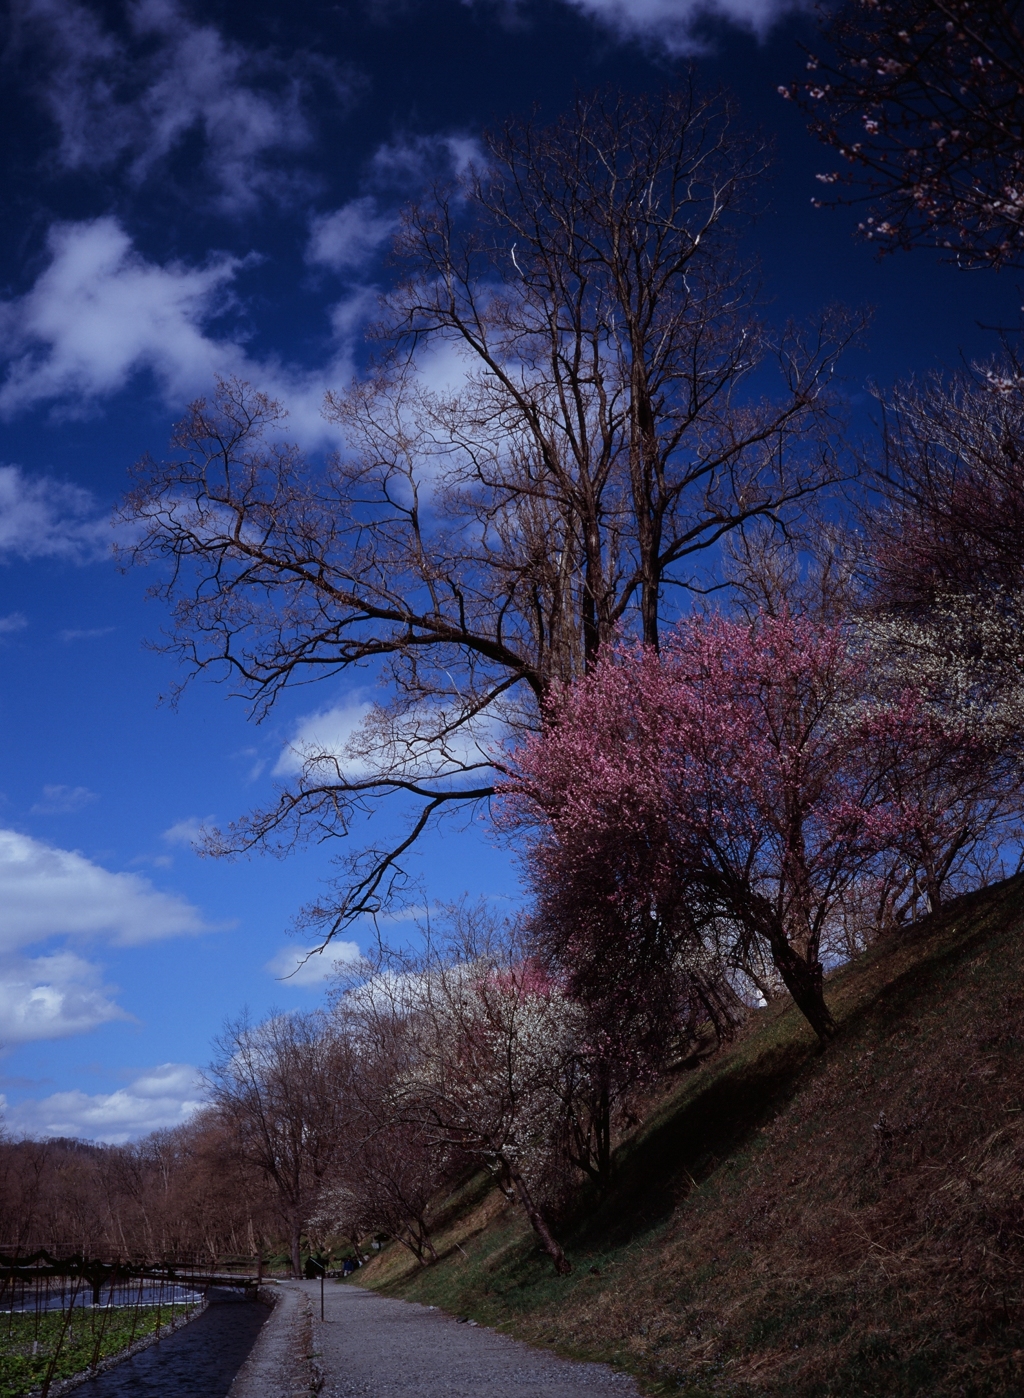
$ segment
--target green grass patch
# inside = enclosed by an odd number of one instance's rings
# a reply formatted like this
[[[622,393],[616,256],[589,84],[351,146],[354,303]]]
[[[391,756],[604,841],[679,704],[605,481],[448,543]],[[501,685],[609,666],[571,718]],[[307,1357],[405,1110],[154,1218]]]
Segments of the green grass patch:
[[[192,1307],[184,1304],[131,1308],[75,1308],[70,1316],[60,1311],[0,1315],[0,1398],[19,1398],[40,1389],[49,1374],[52,1382],[86,1371],[95,1364],[128,1348],[133,1342],[169,1325],[174,1318]]]

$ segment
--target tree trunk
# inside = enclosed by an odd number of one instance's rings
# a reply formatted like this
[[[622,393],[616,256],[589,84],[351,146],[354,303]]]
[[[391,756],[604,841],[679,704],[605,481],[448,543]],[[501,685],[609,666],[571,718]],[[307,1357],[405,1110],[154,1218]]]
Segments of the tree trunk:
[[[781,930],[774,930],[769,937],[773,961],[793,999],[824,1046],[838,1034],[838,1027],[825,1002],[823,991],[823,970],[817,957],[811,963],[799,955]]]
[[[296,1279],[301,1279],[302,1275],[301,1248],[301,1221],[293,1220],[291,1231],[291,1256],[293,1275]]]
[[[607,1193],[611,1180],[611,1106],[606,1074],[602,1074],[602,1085],[595,1098],[590,1099],[587,1104],[571,1114],[572,1147],[568,1157],[597,1187],[602,1197]]]
[[[431,1263],[435,1263],[439,1260],[437,1254],[432,1242],[428,1228],[424,1220],[420,1217],[417,1221],[417,1230],[421,1246],[421,1253],[426,1252],[429,1257]]]
[[[611,1102],[607,1079],[601,1085],[598,1108],[595,1119],[595,1151],[599,1182],[602,1194],[608,1192],[611,1182]]]
[[[729,882],[724,887],[731,913],[752,933],[757,933],[769,943],[773,962],[793,1000],[824,1046],[836,1036],[838,1028],[825,1002],[823,990],[823,969],[818,959],[816,942],[808,941],[806,955],[801,955],[792,944],[782,921],[769,901],[747,887]],[[715,891],[720,893],[724,890],[720,886]]]
[[[655,469],[658,453],[655,419],[643,358],[644,346],[635,342],[632,347],[633,361],[632,404],[631,481],[641,575],[640,606],[644,643],[659,651],[659,619],[661,578],[659,559],[662,538],[661,521]]]
[[[927,911],[929,915],[938,911],[942,903],[942,880],[931,859],[927,859],[923,867]]]
[[[535,1202],[521,1174],[509,1168],[509,1174],[533,1229],[540,1239],[544,1249],[552,1259],[556,1272],[560,1275],[568,1275],[573,1270],[560,1245],[554,1237],[541,1211]]]

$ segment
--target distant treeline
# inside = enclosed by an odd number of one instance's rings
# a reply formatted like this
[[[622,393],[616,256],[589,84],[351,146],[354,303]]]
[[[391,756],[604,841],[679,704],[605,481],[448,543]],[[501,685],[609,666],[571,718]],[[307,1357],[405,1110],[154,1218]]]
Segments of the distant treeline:
[[[43,1140],[0,1140],[0,1244],[8,1254],[45,1246],[62,1253],[113,1258],[192,1258],[212,1262],[226,1254],[253,1255],[283,1231],[260,1174],[240,1160],[216,1115],[203,1111],[185,1126],[156,1132],[136,1143],[106,1146],[62,1137]]]

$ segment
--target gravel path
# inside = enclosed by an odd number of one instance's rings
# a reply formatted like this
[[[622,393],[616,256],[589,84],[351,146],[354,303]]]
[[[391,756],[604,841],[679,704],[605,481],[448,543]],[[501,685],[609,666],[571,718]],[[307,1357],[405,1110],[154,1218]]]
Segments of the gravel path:
[[[308,1398],[310,1387],[306,1314],[308,1310],[300,1282],[268,1287],[267,1298],[273,1302],[273,1309],[258,1334],[249,1355],[238,1371],[227,1398]]]
[[[603,1365],[568,1361],[470,1322],[461,1322],[431,1307],[385,1298],[356,1286],[327,1283],[325,1290],[325,1322],[319,1321],[320,1283],[293,1283],[307,1293],[313,1309],[313,1349],[324,1375],[322,1398],[454,1398],[610,1398],[637,1398],[638,1392],[633,1380]]]

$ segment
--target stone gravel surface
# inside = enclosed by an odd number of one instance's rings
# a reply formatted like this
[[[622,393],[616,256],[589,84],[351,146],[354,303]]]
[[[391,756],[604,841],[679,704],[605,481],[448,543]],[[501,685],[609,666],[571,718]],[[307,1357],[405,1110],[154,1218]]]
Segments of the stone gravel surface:
[[[469,1322],[462,1322],[432,1307],[386,1298],[351,1284],[326,1283],[324,1322],[319,1321],[320,1283],[292,1283],[306,1292],[313,1309],[313,1350],[324,1379],[321,1398],[471,1398],[609,1398],[636,1398],[639,1392],[633,1380],[603,1365],[570,1361]]]
[[[263,1325],[247,1358],[238,1371],[227,1398],[308,1398],[311,1389],[308,1350],[308,1305],[300,1283],[284,1283],[267,1289],[267,1299],[273,1301],[273,1309]]]

